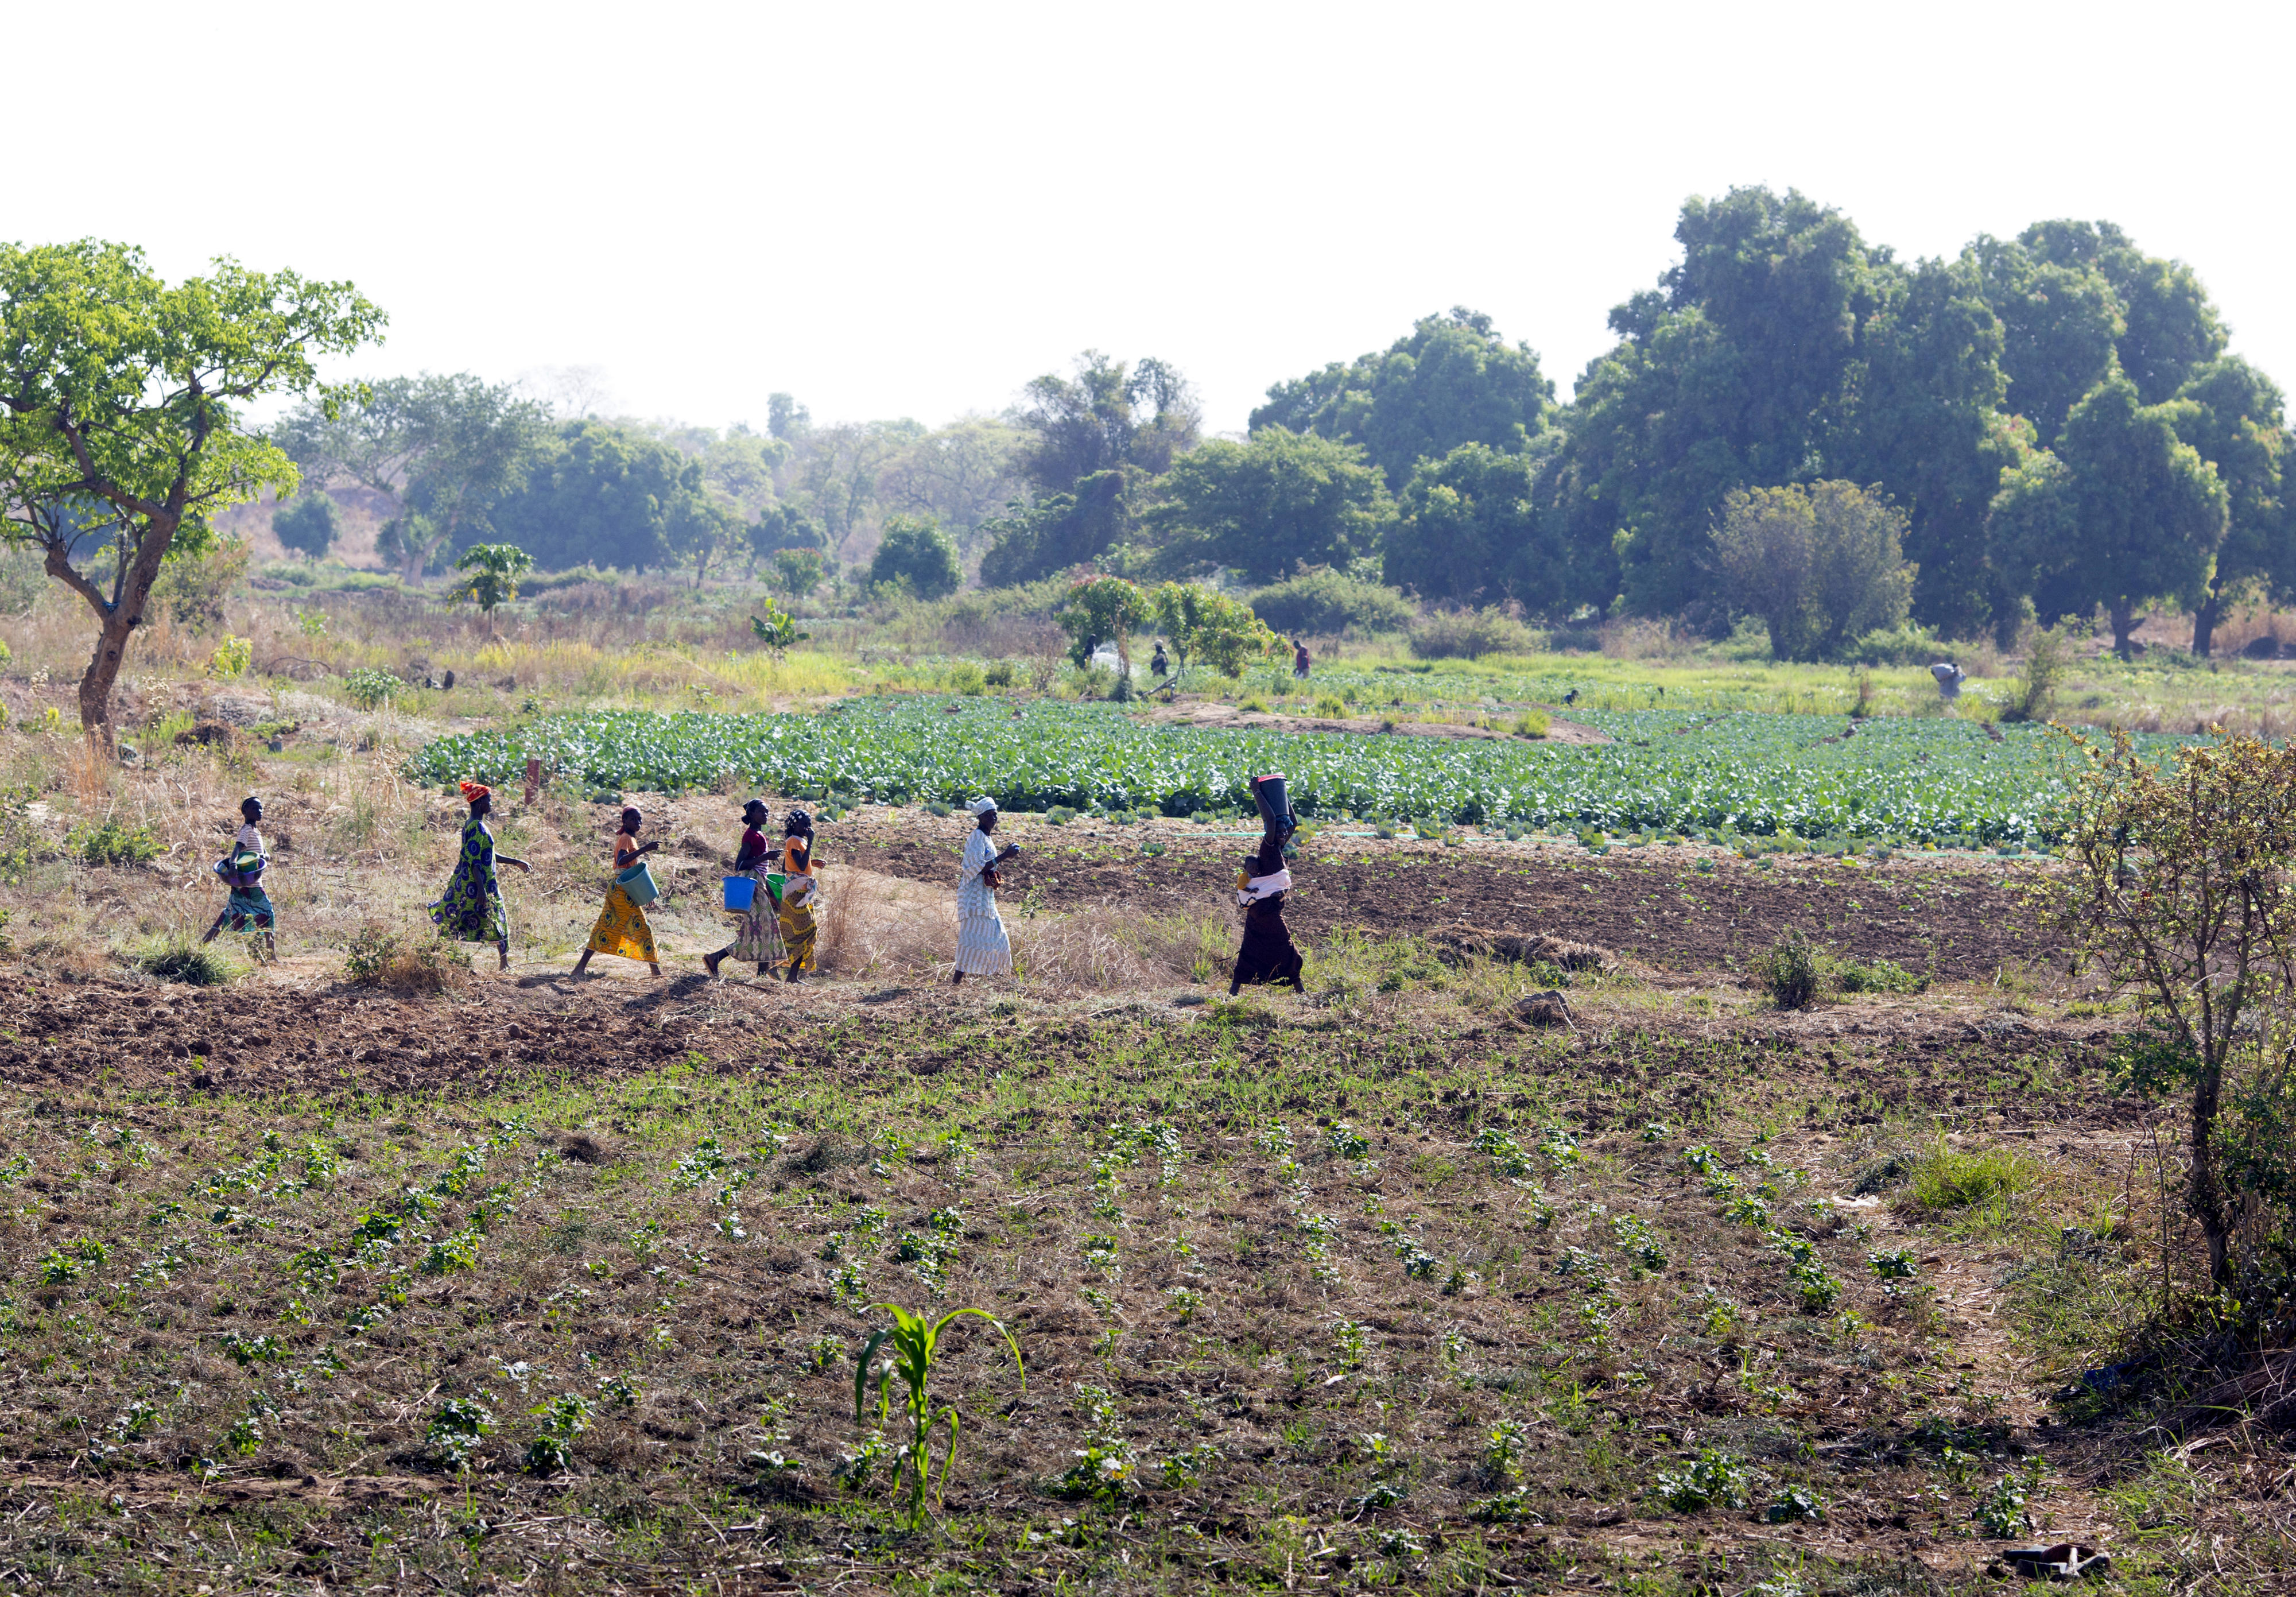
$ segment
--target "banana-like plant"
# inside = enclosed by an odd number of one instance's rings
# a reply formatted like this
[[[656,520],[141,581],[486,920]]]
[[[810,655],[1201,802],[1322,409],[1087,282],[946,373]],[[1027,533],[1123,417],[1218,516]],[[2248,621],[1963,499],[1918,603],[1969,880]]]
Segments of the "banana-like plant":
[[[890,1303],[871,1304],[870,1308],[890,1311],[894,1323],[872,1333],[858,1357],[856,1378],[856,1427],[865,1424],[869,1377],[882,1347],[888,1354],[876,1379],[881,1422],[890,1420],[890,1382],[897,1375],[903,1383],[913,1434],[898,1462],[896,1478],[907,1495],[907,1518],[911,1529],[922,1528],[930,1479],[928,1433],[938,1421],[946,1420],[949,1430],[947,1448],[940,1472],[941,1488],[954,1463],[961,1424],[955,1405],[945,1405],[937,1415],[932,1412],[928,1388],[942,1332],[955,1321],[968,1314],[987,1320],[1004,1339],[1013,1352],[1025,1391],[1025,1369],[1017,1343],[1001,1322],[982,1308],[955,1309],[936,1322]]]

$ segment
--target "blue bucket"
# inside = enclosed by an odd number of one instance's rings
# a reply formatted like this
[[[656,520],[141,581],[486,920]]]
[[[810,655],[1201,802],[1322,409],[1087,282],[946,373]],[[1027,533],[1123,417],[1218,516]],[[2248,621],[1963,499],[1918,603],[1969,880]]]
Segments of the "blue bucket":
[[[758,884],[754,878],[744,875],[722,878],[725,909],[746,914],[754,903]]]

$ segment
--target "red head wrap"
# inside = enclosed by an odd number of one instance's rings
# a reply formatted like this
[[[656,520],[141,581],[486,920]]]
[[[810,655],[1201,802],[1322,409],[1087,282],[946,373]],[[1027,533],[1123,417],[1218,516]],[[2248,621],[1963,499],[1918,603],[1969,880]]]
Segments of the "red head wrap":
[[[467,803],[474,804],[480,798],[490,796],[490,789],[484,784],[462,780],[458,784],[461,794]]]

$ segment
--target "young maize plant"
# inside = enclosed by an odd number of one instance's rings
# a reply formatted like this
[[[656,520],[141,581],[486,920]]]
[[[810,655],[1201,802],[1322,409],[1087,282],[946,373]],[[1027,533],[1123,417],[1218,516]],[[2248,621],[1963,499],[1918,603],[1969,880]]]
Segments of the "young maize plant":
[[[953,1321],[970,1314],[988,1321],[1003,1336],[1013,1352],[1025,1391],[1026,1375],[1017,1342],[1001,1322],[983,1309],[969,1307],[951,1311],[936,1322],[887,1302],[869,1306],[890,1312],[894,1323],[872,1333],[858,1357],[856,1378],[856,1427],[865,1426],[869,1377],[881,1348],[890,1344],[877,1379],[881,1423],[890,1420],[892,1380],[898,1375],[904,1386],[913,1435],[897,1462],[896,1480],[903,1483],[907,1499],[906,1515],[910,1529],[922,1529],[930,1480],[928,1434],[937,1421],[946,1420],[949,1434],[936,1501],[953,1466],[962,1423],[954,1405],[945,1405],[936,1416],[931,1409],[928,1388],[941,1335]]]

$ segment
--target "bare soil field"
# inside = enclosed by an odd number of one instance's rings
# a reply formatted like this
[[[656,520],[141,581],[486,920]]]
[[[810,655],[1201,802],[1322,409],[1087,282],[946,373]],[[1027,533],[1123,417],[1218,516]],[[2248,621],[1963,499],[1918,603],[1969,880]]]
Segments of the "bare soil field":
[[[24,1590],[1203,1591],[1934,1592],[1991,1587],[2005,1546],[2070,1538],[2108,1547],[2128,1590],[2270,1591],[2289,1579],[2273,1434],[2235,1415],[2179,1432],[2210,1451],[2168,1465],[2136,1439],[2185,1395],[2095,1380],[2178,1216],[2159,1200],[2161,1112],[2113,1085],[2119,1014],[2070,980],[2023,926],[2001,867],[1825,860],[1759,868],[1709,852],[1318,839],[1301,863],[1292,925],[1312,949],[1307,994],[1224,996],[1234,839],[1187,827],[1011,826],[1028,850],[1004,892],[1023,979],[942,986],[956,821],[870,809],[823,827],[828,967],[808,985],[701,977],[726,799],[644,800],[668,851],[664,979],[620,962],[578,984],[561,946],[409,996],[351,983],[287,921],[281,964],[209,989],[20,955],[0,999],[1,1294],[0,1577]],[[977,1305],[1012,1329],[1027,1379],[987,1326],[958,1321],[931,1388],[963,1421],[955,1462],[919,1529],[896,1511],[898,1424],[854,1413],[854,1360],[888,1298],[938,1314]],[[1775,1011],[1747,970],[1786,924],[1930,984]],[[594,901],[597,814],[557,803],[505,816],[542,870],[507,882],[514,903]],[[1460,950],[1461,927],[1597,943],[1618,957],[1572,975]],[[438,873],[453,807],[423,799],[406,836],[414,878]],[[129,872],[88,872],[83,891],[126,908],[177,887]],[[1553,979],[1567,985],[1559,1024],[1522,1003]],[[317,847],[324,806],[281,819]]]

